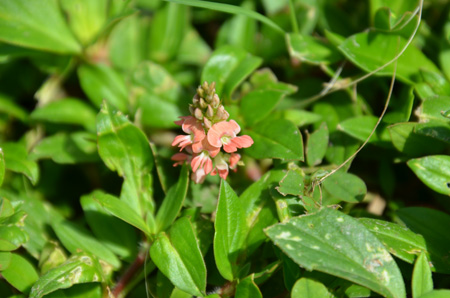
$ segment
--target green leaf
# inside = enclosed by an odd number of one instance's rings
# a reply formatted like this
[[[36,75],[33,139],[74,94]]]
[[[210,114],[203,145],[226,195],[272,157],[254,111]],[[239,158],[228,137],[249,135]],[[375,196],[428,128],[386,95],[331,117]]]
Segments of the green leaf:
[[[76,54],[81,52],[81,48],[67,26],[58,5],[58,1],[54,0],[45,0],[42,2],[31,2],[24,0],[18,0],[16,1],[2,1],[0,4],[0,11],[2,12],[0,16],[0,40],[11,44],[58,53],[67,54]]]
[[[180,85],[170,74],[170,73],[161,66],[152,62],[145,62],[140,64],[132,74],[133,90],[137,97],[142,113],[142,123],[147,126],[159,128],[167,128],[176,127],[174,121],[178,120],[178,117],[184,114],[180,112],[186,108],[187,103],[180,101],[181,89]]]
[[[43,274],[65,262],[67,258],[64,248],[61,247],[58,242],[48,241],[44,247],[39,257],[39,263],[40,273]]]
[[[39,168],[37,163],[33,161],[29,160],[27,152],[25,146],[19,143],[4,143],[0,146],[4,154],[4,161],[6,169],[19,173],[24,174],[32,183],[34,185],[36,184],[39,178]]]
[[[304,160],[303,153],[303,143],[300,131],[298,129],[292,122],[282,119],[278,119],[273,121],[261,124],[251,130],[244,131],[244,134],[250,135],[255,143],[250,148],[246,149],[246,153],[255,158],[261,159],[264,158],[273,158],[289,160]]]
[[[232,45],[243,49],[251,53],[255,53],[255,50],[257,46],[257,23],[255,19],[249,18],[244,15],[235,15],[222,24],[216,38],[215,47],[218,48],[224,45]],[[244,1],[240,6],[245,9],[251,10],[255,10],[255,4],[250,1]]]
[[[411,88],[402,88],[399,95],[392,98],[389,104],[389,108],[387,113],[383,116],[383,122],[388,123],[392,123],[392,124],[400,122],[404,122],[409,121],[412,111],[414,103],[415,96],[414,95],[414,88],[410,87]]]
[[[450,293],[450,290],[446,290],[442,289],[444,290],[434,290],[425,294],[419,297],[422,298],[445,298],[449,297]]]
[[[76,284],[67,289],[61,289],[51,293],[44,298],[61,298],[65,297],[70,298],[103,298],[103,288],[101,283],[96,282],[94,283],[90,283]]]
[[[80,250],[91,253],[100,259],[110,264],[115,268],[120,268],[120,262],[116,255],[101,242],[96,239],[89,231],[80,225],[64,220],[57,220],[52,223],[52,227],[61,242],[67,250],[74,254]]]
[[[359,116],[350,118],[343,121],[338,125],[338,129],[357,139],[361,141],[365,141],[369,136],[371,132],[375,126],[377,122],[378,118],[374,116]],[[379,134],[380,128],[377,128],[377,130],[371,137],[369,141],[370,143],[379,142],[385,140],[386,136]]]
[[[342,53],[353,63],[367,72],[372,71],[384,65],[395,57],[406,45],[406,39],[400,36],[381,32],[364,32],[352,36],[346,39],[339,47]],[[411,44],[400,57],[397,61],[397,77],[402,80],[408,83],[417,82],[419,75],[419,70],[423,69],[434,72],[439,72],[438,68],[419,50]],[[394,68],[394,63],[377,72],[377,75],[384,75],[391,76]]]
[[[105,193],[95,192],[94,200],[98,202],[105,210],[114,216],[124,221],[137,228],[143,232],[147,235],[151,235],[152,233],[151,231],[139,214],[128,206],[124,201],[120,200],[113,196]]]
[[[304,178],[298,170],[289,170],[287,173],[280,182],[279,186],[276,187],[279,193],[283,195],[283,196],[290,195],[299,196],[303,195],[304,183],[303,178]]]
[[[95,236],[106,246],[112,251],[124,259],[131,262],[137,254],[137,247],[138,239],[135,231],[131,226],[107,212],[97,200],[97,197],[109,196],[98,191],[95,191],[88,195],[82,196],[80,201],[87,221]]]
[[[188,7],[172,3],[168,3],[161,9],[157,10],[151,23],[149,35],[149,53],[150,59],[161,63],[166,62],[173,58],[177,54],[180,49],[180,46],[188,27]]]
[[[222,179],[221,182],[220,191],[216,214],[215,224],[214,247],[214,255],[217,267],[221,275],[226,279],[232,282],[237,276],[239,265],[237,262],[239,253],[243,249],[246,231],[245,214],[238,197],[228,183]]]
[[[90,133],[83,131],[70,133],[61,132],[43,139],[34,147],[30,155],[30,158],[36,160],[49,158],[53,160],[54,162],[62,164],[74,164],[88,162],[98,161],[99,157],[97,152],[96,135],[92,133]]]
[[[166,230],[173,222],[176,218],[180,211],[187,193],[189,182],[189,172],[188,168],[185,164],[181,169],[180,177],[176,185],[172,186],[167,193],[159,210],[156,216],[156,231],[158,232]]]
[[[322,283],[312,279],[308,278],[300,278],[295,284],[292,290],[291,297],[294,298],[319,298],[332,297],[328,290]]]
[[[109,56],[113,65],[118,68],[127,70],[134,69],[144,58],[144,53],[145,45],[144,47],[145,33],[145,20],[136,15],[132,16],[128,17],[119,22],[111,32],[108,39],[109,47]]]
[[[150,248],[150,255],[153,261],[156,265],[171,281],[176,287],[192,295],[199,296],[204,296],[206,288],[206,267],[192,226],[188,218],[184,217],[176,221],[173,225],[168,234],[163,232],[159,234],[157,238]]]
[[[315,166],[321,163],[326,153],[328,145],[329,138],[329,134],[327,126],[325,122],[323,122],[320,127],[316,130],[308,137],[306,151],[306,161],[309,166]]]
[[[1,272],[3,278],[15,288],[21,292],[25,294],[29,293],[33,285],[39,278],[38,274],[36,270],[30,261],[23,257],[17,254],[12,254],[9,267]]]
[[[241,280],[238,284],[236,288],[235,298],[261,298],[263,297],[257,285],[255,284],[254,279],[254,274],[251,275]]]
[[[433,290],[433,283],[431,270],[427,258],[426,254],[422,252],[417,259],[414,268],[412,279],[412,298],[418,298],[427,293]]]
[[[5,174],[5,160],[3,151],[0,147],[0,188],[3,183],[4,178]]]
[[[31,119],[39,121],[46,121],[54,123],[71,124],[80,125],[84,126],[87,130],[95,132],[95,125],[96,113],[92,107],[79,99],[71,98],[67,98],[52,102],[51,102],[34,110],[30,115]]]
[[[304,126],[318,122],[322,120],[322,116],[308,111],[302,110],[295,110],[287,109],[289,110],[275,111],[281,114],[283,118],[292,122],[297,126],[301,127]]]
[[[450,252],[446,248],[450,247],[450,236],[448,233],[448,228],[450,225],[450,216],[440,211],[427,208],[413,207],[399,209],[396,214],[406,225],[409,228],[414,232],[422,235],[425,240],[426,246],[430,254],[430,260],[437,272],[446,273],[450,273]]]
[[[422,236],[413,232],[406,227],[395,223],[375,219],[365,218],[359,218],[358,221],[363,224],[382,242],[389,252],[404,261],[409,263],[413,263],[417,254],[423,252],[432,254],[434,251],[428,251],[426,243]],[[432,257],[434,260],[438,255]]]
[[[88,97],[97,107],[101,107],[103,100],[115,108],[123,112],[127,112],[129,108],[128,95],[128,91],[123,76],[110,67],[105,65],[99,64],[94,65],[92,64],[83,64],[78,69],[78,77],[82,88]]]
[[[209,58],[211,54],[211,49],[207,43],[202,38],[195,28],[189,26],[185,34],[179,49],[176,59],[178,61],[181,63],[192,64],[202,66],[206,63]]]
[[[24,211],[18,211],[11,215],[0,219],[0,251],[12,251],[17,249],[29,240],[29,236],[24,229],[24,221],[27,215]]]
[[[445,147],[445,143],[450,144],[450,123],[445,123],[441,121],[435,121],[434,120],[424,123],[420,123],[415,127],[415,131],[417,134],[426,136],[426,137],[434,139],[433,142],[437,145],[434,151],[440,153],[442,152]],[[445,111],[441,111],[442,115],[445,116]],[[440,140],[442,142],[436,142]],[[429,145],[430,147],[433,145]]]
[[[108,4],[108,1],[104,0],[91,1],[89,0],[74,1],[68,0],[61,0],[60,3],[62,8],[67,15],[69,26],[83,45],[88,45],[95,38],[102,28],[106,21]]]
[[[39,278],[39,280],[34,284],[30,294],[30,298],[40,298],[59,289],[65,289],[77,284],[103,281],[103,272],[100,263],[96,257],[90,254],[84,253],[78,253],[73,255],[65,262],[59,266],[52,269]]]
[[[302,34],[296,33],[291,33],[286,35],[286,39],[287,45],[291,58],[295,58],[300,60],[300,61],[312,64],[330,64],[338,61],[342,59],[340,52],[333,46],[317,38],[310,36]]]
[[[286,172],[281,170],[271,170],[247,188],[241,195],[239,199],[241,203],[243,212],[246,216],[245,243],[246,253],[249,257],[267,238],[263,230],[263,229],[277,222],[277,216],[274,204],[270,193],[270,189],[276,186],[283,178],[286,174]]]
[[[214,2],[203,1],[195,0],[165,0],[172,2],[197,7],[209,9],[234,14],[241,14],[255,19],[267,25],[283,35],[284,33],[283,28],[281,28],[269,18],[256,12],[246,8],[232,5]]]
[[[328,208],[324,208],[317,213],[293,218],[289,222],[275,225],[266,230],[269,238],[297,263],[308,270],[318,270],[339,277],[343,278],[366,287],[386,297],[406,297],[405,288],[401,274],[393,259],[380,241],[361,224],[351,217],[341,212]]]
[[[362,201],[367,193],[367,189],[364,181],[357,176],[353,174],[342,172],[337,172],[327,178],[323,182],[324,189],[328,191],[332,196],[342,201],[353,203],[357,203]]]
[[[441,72],[433,72],[422,70],[420,71],[422,78],[423,82],[414,85],[415,90],[420,98],[424,100],[431,100],[435,97],[437,98],[447,96],[450,94],[450,83]],[[445,69],[445,66],[441,64],[443,69]]]
[[[263,88],[259,88],[248,93],[241,99],[241,108],[240,110],[248,126],[252,126],[256,123],[262,120],[272,112],[275,107],[286,94],[281,90],[274,90],[270,88],[264,87]]]
[[[19,105],[15,103],[12,99],[7,96],[3,94],[0,94],[0,112],[5,113],[20,120],[24,122],[28,121],[28,116],[26,111]]]
[[[11,262],[12,257],[12,253],[10,252],[0,252],[0,271],[2,271],[8,268]]]
[[[207,81],[209,83],[216,82],[215,90],[218,95],[222,97],[231,98],[232,93],[237,87],[241,83],[258,67],[262,64],[262,59],[248,53],[242,49],[230,46],[224,46],[214,51],[212,55],[204,67],[201,78],[201,82]]]
[[[449,106],[450,96],[437,96],[426,99],[423,103],[421,109],[417,112],[421,122],[436,121],[444,122],[442,123],[450,124],[450,120],[442,115],[442,112],[448,110]]]
[[[435,191],[442,194],[446,195],[450,195],[450,156],[442,155],[436,155],[432,156],[427,156],[422,158],[412,159],[407,162],[408,167],[409,166],[422,182]]]
[[[121,198],[127,204],[136,212],[141,215],[146,211],[153,212],[154,209],[152,195],[152,179],[151,172],[154,162],[152,152],[148,141],[144,133],[130,122],[123,113],[112,111],[114,110],[105,102],[97,118],[98,149],[101,157],[107,166],[125,179],[122,191]]]
[[[445,148],[445,144],[439,141],[429,137],[423,134],[417,133],[417,128],[421,124],[410,122],[405,123],[399,123],[388,127],[392,142],[395,148],[404,154],[411,157],[422,156],[428,154],[439,153]]]

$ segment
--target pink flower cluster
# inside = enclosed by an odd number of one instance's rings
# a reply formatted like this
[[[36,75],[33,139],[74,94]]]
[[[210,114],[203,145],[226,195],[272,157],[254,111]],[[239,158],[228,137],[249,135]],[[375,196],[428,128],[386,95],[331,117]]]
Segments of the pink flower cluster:
[[[215,91],[215,83],[209,84],[206,82],[197,89],[197,94],[193,97],[193,102],[190,106],[191,115],[180,117],[182,119],[175,122],[178,126],[179,124],[186,135],[176,136],[171,146],[179,146],[181,151],[185,150],[186,153],[176,153],[172,158],[175,162],[174,166],[189,162],[193,170],[192,179],[197,183],[202,183],[208,174],[217,175],[226,180],[230,169],[235,170],[241,158],[240,154],[236,153],[237,149],[250,147],[253,143],[252,137],[246,135],[242,136],[237,136],[240,131],[240,126],[233,120],[227,121],[229,114],[221,103],[219,98]],[[220,151],[222,147],[224,152]]]

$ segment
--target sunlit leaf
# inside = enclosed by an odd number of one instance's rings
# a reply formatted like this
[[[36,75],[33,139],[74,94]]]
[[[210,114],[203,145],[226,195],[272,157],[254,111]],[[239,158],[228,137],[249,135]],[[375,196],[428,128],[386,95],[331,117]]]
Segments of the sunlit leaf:
[[[289,222],[275,225],[265,230],[272,241],[297,263],[308,270],[317,270],[346,279],[364,286],[387,297],[406,297],[404,282],[399,269],[391,256],[380,241],[361,224],[351,217],[341,212],[328,208],[324,208],[314,214],[293,218]]]

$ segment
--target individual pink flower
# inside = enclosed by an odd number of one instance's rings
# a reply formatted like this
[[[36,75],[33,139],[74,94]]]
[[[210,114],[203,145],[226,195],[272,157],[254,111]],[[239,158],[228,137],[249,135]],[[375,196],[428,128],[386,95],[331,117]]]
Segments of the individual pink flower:
[[[191,178],[196,184],[203,183],[207,175],[204,170],[203,168],[200,168],[196,171],[192,173]]]
[[[250,147],[254,143],[251,137],[246,135],[242,136],[236,136],[240,131],[240,126],[233,120],[228,121],[224,121],[214,124],[208,132],[207,137],[209,144],[215,147],[219,148],[223,146],[225,152],[230,153],[237,151],[238,148],[246,148]]]
[[[181,120],[175,121],[175,124],[182,126],[182,130],[189,135],[182,135],[176,136],[173,142],[172,141],[172,146],[179,146],[181,152],[186,146],[190,145],[197,146],[196,144],[202,141],[205,137],[205,133],[202,125],[195,117],[191,116],[183,116]]]
[[[229,166],[227,162],[224,157],[224,154],[220,153],[214,159],[215,167],[211,173],[212,176],[219,174],[219,175],[222,179],[226,179],[228,175],[229,171]]]
[[[233,153],[230,155],[229,164],[230,169],[232,169],[236,171],[236,168],[241,157],[241,155],[236,153]]]
[[[208,153],[204,151],[204,152],[201,153],[193,157],[192,162],[191,160],[191,165],[193,172],[199,171],[197,170],[199,169],[203,169],[206,174],[208,174],[212,171],[213,167],[213,164],[211,159]]]
[[[192,156],[184,153],[176,153],[171,157],[171,161],[172,160],[176,162],[173,164],[174,167],[179,165],[183,165],[183,163],[190,160],[191,157]]]

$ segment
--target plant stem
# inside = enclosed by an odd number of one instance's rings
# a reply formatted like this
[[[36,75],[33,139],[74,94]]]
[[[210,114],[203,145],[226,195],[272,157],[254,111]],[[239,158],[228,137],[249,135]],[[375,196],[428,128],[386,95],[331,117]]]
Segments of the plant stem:
[[[298,34],[299,32],[299,30],[296,16],[295,11],[294,3],[293,0],[289,0],[290,15],[292,28],[294,33]]]
[[[112,291],[113,297],[119,297],[119,296],[123,290],[132,279],[140,268],[142,267],[145,261],[145,255],[149,252],[146,250],[144,250],[139,252],[139,253],[134,261],[120,278],[119,280]]]

